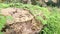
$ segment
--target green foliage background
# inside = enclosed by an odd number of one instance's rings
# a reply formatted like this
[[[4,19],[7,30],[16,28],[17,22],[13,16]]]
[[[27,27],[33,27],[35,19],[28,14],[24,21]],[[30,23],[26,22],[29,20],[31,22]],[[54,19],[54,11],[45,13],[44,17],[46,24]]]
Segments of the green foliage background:
[[[41,34],[60,34],[60,13],[58,9],[59,8],[52,7],[51,10],[48,10],[48,8],[40,7],[36,5],[26,4],[18,3],[14,3],[6,4],[0,3],[0,9],[3,8],[14,7],[26,9],[31,11],[29,12],[33,15],[34,15],[37,20],[42,21],[42,23],[44,26],[44,27],[40,33]],[[35,16],[36,15],[42,12],[46,19],[42,19],[44,18],[40,16]],[[6,21],[4,17],[5,16],[1,17],[3,19],[1,20],[0,21],[4,21],[0,23],[3,24],[4,23],[4,25],[5,23],[4,22]],[[2,27],[1,24],[0,26]]]

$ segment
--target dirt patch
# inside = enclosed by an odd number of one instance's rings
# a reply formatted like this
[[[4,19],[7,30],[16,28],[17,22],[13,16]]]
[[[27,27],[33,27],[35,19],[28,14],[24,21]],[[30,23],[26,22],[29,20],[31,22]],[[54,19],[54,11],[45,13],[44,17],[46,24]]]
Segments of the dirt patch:
[[[37,21],[34,17],[35,16],[31,15],[32,14],[28,12],[30,11],[24,9],[18,8],[8,8],[4,9],[1,9],[1,14],[3,14],[5,16],[12,16],[13,18],[14,19],[10,21],[8,18],[7,21],[6,25],[4,29],[5,30],[4,33],[7,34],[37,34],[40,30],[41,32],[41,30],[43,26],[41,23],[42,22]]]

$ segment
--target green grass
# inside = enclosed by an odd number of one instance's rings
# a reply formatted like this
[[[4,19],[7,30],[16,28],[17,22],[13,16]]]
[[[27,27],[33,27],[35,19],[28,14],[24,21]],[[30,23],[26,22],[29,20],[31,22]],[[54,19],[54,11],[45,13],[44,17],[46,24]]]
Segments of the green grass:
[[[54,7],[55,8],[51,8],[51,12],[50,10],[47,9],[49,8],[40,7],[36,5],[27,4],[17,3],[4,4],[0,3],[0,8],[3,8],[14,7],[26,9],[30,11],[30,14],[31,12],[33,16],[34,15],[36,19],[40,21],[42,21],[42,23],[44,26],[44,27],[40,33],[41,34],[60,34],[60,13],[58,9]],[[44,18],[40,16],[35,16],[36,15],[42,12],[42,15],[44,15],[46,19],[42,19]]]

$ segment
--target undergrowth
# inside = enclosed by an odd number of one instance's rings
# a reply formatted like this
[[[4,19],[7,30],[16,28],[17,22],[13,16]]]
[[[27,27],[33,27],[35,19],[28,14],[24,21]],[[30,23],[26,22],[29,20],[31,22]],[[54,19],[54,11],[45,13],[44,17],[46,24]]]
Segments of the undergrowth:
[[[39,33],[42,34],[60,34],[60,24],[59,26],[60,22],[60,13],[56,8],[52,8],[51,12],[50,10],[47,9],[49,8],[40,7],[36,5],[35,6],[30,4],[15,3],[5,4],[0,3],[0,8],[3,8],[14,7],[26,9],[30,11],[35,17],[37,20],[42,21],[42,23],[44,26],[41,32]],[[35,16],[36,15],[40,13],[41,13],[42,11],[42,13],[45,17],[47,19],[43,19],[43,17],[39,16]]]
[[[5,16],[1,15],[0,16],[0,34],[3,34],[3,32],[1,32],[2,29],[6,23],[6,20]]]

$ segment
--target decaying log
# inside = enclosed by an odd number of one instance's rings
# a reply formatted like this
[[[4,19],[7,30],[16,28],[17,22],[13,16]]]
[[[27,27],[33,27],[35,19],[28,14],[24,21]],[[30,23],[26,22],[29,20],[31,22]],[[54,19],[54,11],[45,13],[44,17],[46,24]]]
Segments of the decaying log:
[[[1,10],[1,14],[2,14],[6,16],[12,16],[13,18],[13,20],[11,20],[7,19],[6,27],[7,26],[9,27],[5,28],[4,34],[37,34],[40,30],[41,32],[42,27],[43,27],[42,23],[37,21],[31,13],[28,12],[30,11],[18,8],[5,8],[7,9],[3,9]]]

